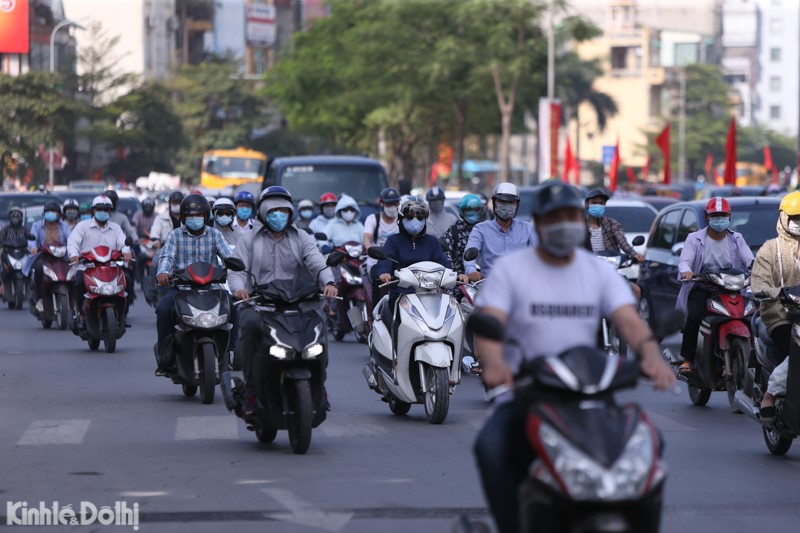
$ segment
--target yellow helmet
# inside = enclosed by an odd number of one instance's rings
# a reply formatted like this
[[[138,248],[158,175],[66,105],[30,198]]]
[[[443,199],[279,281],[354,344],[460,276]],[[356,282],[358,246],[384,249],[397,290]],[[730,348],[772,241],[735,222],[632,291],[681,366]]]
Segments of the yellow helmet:
[[[779,211],[783,211],[789,216],[793,216],[800,215],[800,191],[796,191],[786,195],[782,200],[779,207]]]

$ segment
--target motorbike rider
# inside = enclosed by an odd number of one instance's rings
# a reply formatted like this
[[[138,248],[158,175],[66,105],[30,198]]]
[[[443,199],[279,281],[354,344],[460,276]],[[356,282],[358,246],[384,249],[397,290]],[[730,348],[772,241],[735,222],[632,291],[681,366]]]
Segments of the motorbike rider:
[[[381,211],[365,219],[363,241],[364,249],[368,250],[372,245],[384,246],[390,236],[398,233],[399,229],[398,216],[398,209],[401,197],[397,190],[390,187],[382,190],[380,194]],[[377,269],[377,261],[369,257],[366,262],[368,276],[371,283],[365,283],[365,289],[369,290],[374,303],[380,299],[380,293]]]
[[[337,197],[334,193],[326,192],[321,195],[319,201],[320,214],[310,222],[309,228],[314,233],[324,232],[325,228],[330,221],[332,221],[335,215],[337,201]]]
[[[143,235],[150,230],[155,220],[156,215],[154,211],[155,207],[155,201],[151,198],[147,197],[141,201],[141,210],[137,211],[133,216],[133,226],[138,235]]]
[[[218,198],[211,209],[214,220],[213,227],[221,232],[228,244],[235,247],[240,238],[245,234],[238,232],[233,228],[233,222],[235,214],[235,207],[233,202],[227,198]]]
[[[430,212],[426,225],[426,233],[437,238],[442,238],[451,226],[456,223],[458,219],[452,214],[444,210],[445,196],[444,190],[437,186],[434,186],[426,192],[426,199]]]
[[[44,205],[44,219],[34,223],[31,229],[31,233],[36,239],[29,245],[31,255],[37,254],[45,244],[61,244],[66,245],[69,236],[72,231],[68,223],[61,219],[61,207],[57,202],[51,201]],[[32,274],[34,295],[37,302],[41,299],[41,292],[43,271],[42,266],[42,256],[38,255],[34,260],[31,269]]]
[[[171,231],[181,226],[181,205],[185,195],[179,191],[173,191],[169,196],[168,200],[169,206],[165,212],[156,217],[150,231],[151,240],[154,240],[162,246]]]
[[[519,205],[519,194],[516,186],[511,183],[505,182],[499,184],[495,187],[491,198],[495,216],[494,220],[489,220],[476,224],[471,231],[466,248],[477,248],[480,253],[480,273],[477,268],[475,261],[465,261],[465,271],[472,283],[488,276],[494,262],[497,258],[519,248],[534,246],[537,242],[537,236],[533,226],[530,222],[515,219]]]
[[[24,214],[22,208],[14,206],[9,209],[8,214],[9,224],[5,225],[0,231],[0,242],[15,239],[26,239],[28,232],[23,222]]]
[[[110,218],[111,222],[118,224],[122,228],[125,235],[130,237],[134,246],[138,241],[138,235],[132,226],[127,216],[123,212],[118,211],[119,197],[116,191],[110,188],[102,193],[111,200],[113,208]]]
[[[80,208],[78,202],[74,199],[68,199],[64,201],[62,207],[63,219],[70,227],[72,230],[80,220],[79,215]]]
[[[443,248],[445,253],[451,261],[453,266],[453,270],[459,273],[464,273],[464,262],[463,257],[472,228],[481,221],[484,214],[485,208],[480,198],[474,194],[467,194],[460,199],[458,207],[461,218],[447,230],[444,236],[444,244]]]
[[[108,197],[101,195],[95,197],[92,202],[93,219],[79,222],[69,235],[67,242],[67,250],[71,263],[76,263],[79,259],[79,255],[98,246],[106,246],[113,250],[119,250],[123,252],[123,256],[126,261],[130,261],[132,256],[129,248],[125,243],[126,237],[119,225],[109,220],[113,207],[111,201]],[[76,275],[74,298],[78,318],[76,326],[79,330],[85,328],[83,309],[84,295],[86,291],[82,275]],[[126,283],[129,283],[126,273]]]
[[[707,227],[689,234],[686,239],[679,260],[679,280],[688,280],[700,273],[710,270],[718,270],[728,268],[748,270],[754,258],[752,252],[741,234],[730,230],[731,208],[728,201],[721,197],[713,197],[708,202],[705,208]],[[685,375],[691,374],[696,353],[699,329],[707,310],[707,301],[710,295],[703,287],[688,282],[681,285],[676,308],[686,313],[681,350],[683,361],[678,371]]]
[[[257,220],[250,238],[244,238],[234,252],[234,256],[242,261],[246,267],[245,272],[230,272],[228,279],[229,287],[238,300],[247,300],[250,296],[251,280],[247,272],[255,274],[255,285],[262,285],[275,281],[295,278],[305,273],[320,281],[325,297],[332,298],[338,294],[333,277],[324,257],[319,250],[313,237],[291,225],[295,212],[290,193],[281,186],[270,186],[261,193],[257,209]],[[261,319],[258,312],[251,308],[245,308],[239,313],[240,339],[237,348],[242,356],[242,367],[246,386],[245,401],[245,415],[253,414],[256,406],[255,391],[253,387],[252,358],[258,351],[263,335]]]
[[[183,269],[195,262],[215,263],[217,255],[224,259],[232,256],[232,251],[224,237],[219,231],[206,225],[210,216],[210,207],[207,199],[199,194],[189,194],[181,202],[180,214],[182,226],[169,233],[160,254],[156,278],[159,287],[168,287],[170,283],[170,276],[174,270]],[[171,288],[165,291],[156,309],[157,319],[157,348],[159,354],[164,353],[166,347],[164,343],[168,335],[173,332],[177,321],[174,305],[174,300],[177,289]],[[229,351],[233,348],[235,342],[236,312],[232,305],[230,321],[234,327],[229,338]],[[155,372],[155,376],[169,376],[169,369],[159,365]]]
[[[484,366],[483,378],[488,387],[511,386],[523,360],[543,356],[555,356],[573,347],[594,345],[601,318],[608,316],[641,357],[641,370],[654,381],[657,388],[665,389],[674,385],[675,377],[662,358],[659,345],[649,328],[640,318],[633,297],[624,280],[610,266],[599,263],[592,254],[581,248],[586,232],[583,201],[577,189],[562,182],[552,182],[542,188],[534,201],[533,214],[538,240],[536,247],[517,250],[498,259],[478,298],[480,310],[498,319],[506,328],[506,344],[475,336]],[[474,448],[484,491],[497,527],[501,533],[519,532],[518,486],[528,473],[528,466],[536,454],[526,437],[525,427],[528,405],[512,393],[497,397],[495,409],[478,434]]]
[[[295,226],[299,229],[304,231],[309,230],[310,232],[310,224],[312,223],[314,216],[313,201],[306,199],[302,199],[298,204],[298,213],[299,215],[295,221]]]
[[[90,202],[84,202],[79,205],[79,222],[86,221],[84,220],[89,220],[93,217],[92,212],[92,207]]]
[[[754,295],[764,296],[775,299],[779,296],[781,289],[800,285],[800,226],[800,191],[796,191],[784,196],[779,207],[779,219],[777,223],[777,237],[766,241],[759,250],[753,266],[751,278],[751,289]],[[788,356],[791,347],[791,327],[792,321],[783,305],[778,300],[760,301],[761,318],[766,327],[769,337],[777,346],[776,352]],[[788,357],[776,366],[769,378],[768,387],[761,403],[761,420],[768,422],[776,418],[775,397],[786,393],[786,386],[788,375]]]
[[[342,246],[344,243],[352,241],[360,242],[364,232],[364,227],[359,218],[361,213],[356,201],[348,195],[342,194],[336,206],[334,218],[328,224],[323,231],[328,237],[334,247]]]
[[[251,231],[254,225],[254,221],[252,217],[254,208],[256,203],[255,198],[252,193],[245,191],[239,191],[234,197],[234,202],[236,209],[236,214],[233,225],[234,230],[242,232],[247,232]]]

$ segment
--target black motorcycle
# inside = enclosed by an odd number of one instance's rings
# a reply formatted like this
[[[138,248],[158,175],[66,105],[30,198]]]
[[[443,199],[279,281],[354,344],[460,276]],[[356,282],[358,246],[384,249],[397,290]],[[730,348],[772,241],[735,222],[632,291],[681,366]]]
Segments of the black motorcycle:
[[[213,402],[221,371],[227,368],[222,362],[227,360],[229,335],[232,328],[230,321],[231,308],[228,292],[220,286],[213,287],[226,282],[227,270],[209,263],[197,262],[173,273],[173,286],[179,290],[174,298],[175,312],[179,319],[174,333],[167,337],[164,350],[156,355],[161,367],[171,369],[170,377],[175,384],[181,384],[184,396],[193,397],[199,388],[202,403],[209,404]],[[224,261],[228,270],[241,271],[245,265],[237,258],[229,258]]]
[[[0,252],[0,262],[2,265],[2,279],[5,299],[9,309],[14,309],[21,310],[25,299],[27,285],[23,271],[24,266],[28,253],[28,241],[21,238],[8,239],[2,243],[2,252]]]

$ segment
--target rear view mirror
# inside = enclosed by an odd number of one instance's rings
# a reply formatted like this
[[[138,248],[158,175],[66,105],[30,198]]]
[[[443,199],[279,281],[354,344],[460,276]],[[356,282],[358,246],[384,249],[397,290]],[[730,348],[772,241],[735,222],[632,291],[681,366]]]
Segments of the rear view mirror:
[[[681,242],[682,243],[677,243],[673,246],[671,250],[673,254],[673,255],[680,256],[682,252],[685,243]]]
[[[635,237],[631,244],[634,246],[640,246],[644,244],[645,243],[645,239],[643,236],[639,235],[640,236]]]
[[[655,320],[653,326],[654,335],[658,338],[666,337],[678,331],[683,327],[685,320],[685,314],[679,310],[672,310],[658,316]]]
[[[479,254],[479,250],[476,248],[470,248],[465,251],[464,256],[464,260],[467,261],[472,261],[476,259],[477,258]]]
[[[132,242],[132,240],[130,236],[126,236],[126,237],[124,242],[125,246],[131,246]]]
[[[322,232],[315,232],[314,235],[315,239],[323,241],[327,241],[329,240],[328,235]]]
[[[33,234],[30,234],[26,235],[26,240],[36,240],[36,238]]]
[[[368,249],[368,256],[373,259],[379,260],[383,260],[387,258],[387,255],[383,248],[379,246],[373,246]]]
[[[225,267],[229,270],[237,272],[243,271],[245,270],[245,266],[242,260],[238,258],[233,257],[229,257],[224,260]]]
[[[467,321],[467,327],[477,335],[495,341],[500,341],[504,340],[505,328],[503,325],[495,316],[481,312],[474,312],[469,317]]]
[[[326,263],[329,266],[336,266],[340,264],[344,261],[346,257],[344,253],[338,251],[334,251],[327,256]]]

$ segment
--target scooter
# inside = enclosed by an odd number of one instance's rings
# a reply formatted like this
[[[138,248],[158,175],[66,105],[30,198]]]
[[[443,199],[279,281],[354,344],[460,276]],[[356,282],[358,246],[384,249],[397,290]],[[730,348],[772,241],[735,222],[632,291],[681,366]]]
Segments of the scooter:
[[[618,355],[622,358],[627,357],[628,346],[626,342],[622,340],[614,325],[607,318],[603,317],[601,321],[601,330],[602,336],[600,348],[608,355]],[[596,256],[605,261],[617,270],[623,270],[628,269],[637,262],[634,257],[627,254],[611,250],[598,252]],[[643,243],[643,237],[639,236],[634,240],[635,246]]]
[[[424,261],[394,272],[396,280],[383,285],[397,284],[402,288],[413,288],[415,293],[401,295],[397,300],[396,309],[389,309],[389,296],[385,296],[374,308],[374,326],[368,340],[371,360],[362,370],[368,385],[387,402],[392,413],[399,416],[407,414],[412,404],[423,403],[428,421],[433,424],[442,424],[448,415],[450,398],[461,379],[460,365],[464,333],[464,323],[459,306],[453,296],[440,290],[454,287],[457,282],[457,273],[436,263]],[[388,258],[382,247],[371,247],[368,252],[369,257],[380,260]]]
[[[28,241],[21,238],[6,240],[2,244],[2,252],[0,255],[0,261],[2,264],[2,279],[4,287],[4,298],[8,304],[8,308],[20,310],[22,309],[26,293],[25,290],[26,286],[23,268],[29,256],[28,249]]]
[[[465,332],[461,359],[462,373],[468,375],[481,379],[482,371],[474,350],[474,337],[472,331],[467,328]],[[461,293],[461,298],[459,304],[465,322],[475,309],[475,304],[479,291],[479,285],[486,279],[482,279],[474,283],[462,284],[457,287]],[[474,261],[478,256],[480,251],[476,248],[471,248],[465,251],[464,256],[464,261]]]
[[[37,302],[33,285],[33,280],[31,279],[29,306],[31,312],[42,324],[45,329],[49,329],[55,321],[60,330],[67,330],[73,304],[72,299],[74,280],[74,275],[69,279],[70,269],[66,246],[60,243],[56,244],[50,243],[43,246],[41,251],[42,285],[39,289],[41,298]]]
[[[738,408],[751,418],[762,425],[763,436],[768,449],[774,455],[785,455],[789,450],[794,439],[800,435],[800,286],[789,288],[783,288],[776,299],[782,303],[787,310],[792,321],[790,354],[780,353],[767,332],[766,326],[761,319],[760,314],[756,314],[753,319],[753,329],[755,337],[755,348],[750,357],[748,365],[744,372],[744,381],[742,389],[736,393],[735,400]],[[774,422],[767,422],[761,419],[759,406],[767,389],[769,377],[775,369],[788,355],[788,371],[785,395],[776,396],[775,405],[777,416]],[[771,300],[764,295],[755,294],[754,297],[760,300]]]
[[[639,361],[609,355],[595,347],[576,347],[556,356],[536,358],[525,364],[516,378],[514,387],[516,399],[529,405],[525,434],[538,455],[528,467],[519,489],[521,532],[642,532],[655,533],[659,530],[667,468],[663,458],[663,438],[639,405],[616,403],[615,392],[636,386],[640,374]],[[468,325],[478,336],[503,342],[504,326],[491,315],[473,313]],[[656,325],[657,334],[663,337],[683,324],[683,314],[676,310],[662,316]],[[475,527],[462,523],[460,531],[476,531]],[[509,390],[506,385],[492,390],[498,394]]]
[[[708,315],[704,318],[700,327],[697,353],[695,357],[693,373],[688,377],[678,373],[678,378],[687,382],[691,404],[702,407],[708,403],[712,391],[726,391],[730,408],[735,412],[739,411],[735,398],[736,391],[741,388],[744,377],[744,371],[750,359],[751,345],[751,318],[757,309],[756,302],[740,293],[750,284],[748,272],[736,269],[705,272],[686,281],[698,283],[711,294],[707,303]],[[673,364],[677,374],[677,367],[682,361],[676,358]]]
[[[368,325],[366,296],[361,269],[363,262],[363,246],[358,242],[350,241],[335,249],[346,256],[345,261],[339,265],[338,272],[339,279],[337,283],[338,293],[341,298],[338,302],[335,316],[331,316],[329,322],[329,330],[337,341],[341,341],[347,333],[353,331],[358,342],[366,344],[368,335]]]
[[[138,240],[140,252],[138,256],[137,261],[141,277],[140,282],[146,303],[156,309],[159,299],[154,270],[154,262],[158,252],[158,247],[156,242],[150,239],[149,232],[139,234]]]
[[[86,290],[83,308],[85,319],[85,329],[78,329],[74,325],[73,332],[87,342],[91,350],[97,350],[102,339],[107,353],[113,353],[116,348],[116,341],[123,336],[126,330],[124,319],[127,299],[126,282],[123,267],[122,252],[105,246],[97,246],[91,250],[84,252],[79,260],[83,269],[82,274],[77,274],[75,269],[71,270],[68,280],[73,279],[75,275],[83,275],[84,285]]]
[[[174,299],[175,312],[179,319],[174,332],[165,339],[165,348],[158,354],[158,345],[153,346],[161,367],[171,369],[170,378],[173,383],[181,385],[183,394],[192,398],[200,387],[200,399],[203,404],[212,404],[215,396],[215,385],[219,383],[220,373],[224,368],[223,361],[227,362],[229,337],[232,326],[229,320],[231,313],[229,293],[220,285],[226,281],[227,270],[205,262],[195,262],[173,273],[173,287],[179,289]],[[244,264],[237,258],[225,259],[225,267],[234,271],[244,270]]]

